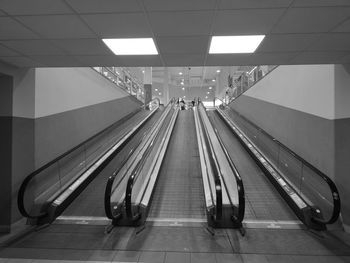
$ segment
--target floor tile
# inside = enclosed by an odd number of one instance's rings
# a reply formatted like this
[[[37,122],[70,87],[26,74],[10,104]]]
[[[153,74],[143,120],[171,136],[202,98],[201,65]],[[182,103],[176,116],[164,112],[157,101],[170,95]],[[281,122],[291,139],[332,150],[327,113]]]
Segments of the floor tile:
[[[91,254],[89,255],[87,260],[90,261],[112,261],[115,256],[116,252],[112,250],[98,250],[94,251],[91,251]]]
[[[140,255],[140,251],[117,251],[115,254],[115,255],[112,262],[138,262]]]
[[[190,263],[190,253],[186,253],[172,252],[167,252],[165,258],[165,263],[180,263],[178,262],[185,263]]]
[[[149,263],[147,262],[158,263],[163,263],[165,259],[165,252],[161,252],[143,251],[145,252],[141,252],[139,260],[139,262]]]
[[[217,253],[215,255],[217,263],[243,263],[243,261],[240,256],[241,255],[235,254]]]
[[[264,256],[266,255],[249,254],[241,254],[241,257],[244,263],[269,263],[266,257]]]
[[[267,261],[270,263],[282,263],[280,262],[287,263],[294,263],[294,261],[292,257],[293,256],[287,255],[266,255]]]
[[[216,261],[215,254],[213,253],[191,253],[191,263],[215,263]]]

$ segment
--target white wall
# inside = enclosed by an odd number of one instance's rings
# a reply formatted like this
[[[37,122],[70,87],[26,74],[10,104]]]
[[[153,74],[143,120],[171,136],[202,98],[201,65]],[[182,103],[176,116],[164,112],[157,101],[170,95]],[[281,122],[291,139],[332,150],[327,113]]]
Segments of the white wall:
[[[109,101],[128,96],[129,94],[118,88],[107,79],[100,75],[91,68],[37,68],[35,78],[35,103],[35,118],[37,118],[63,112]]]
[[[334,65],[293,65],[291,66],[280,66],[274,70],[273,74],[268,75],[256,84],[249,90],[244,95],[289,108],[328,119],[335,119],[334,90]]]
[[[30,69],[25,68],[17,70],[13,75],[14,77],[13,98],[13,116],[16,117],[31,118],[35,118],[34,106],[35,104],[35,69]]]
[[[349,65],[343,66],[345,65],[335,65],[335,115],[335,119],[348,118],[350,117],[350,67]]]

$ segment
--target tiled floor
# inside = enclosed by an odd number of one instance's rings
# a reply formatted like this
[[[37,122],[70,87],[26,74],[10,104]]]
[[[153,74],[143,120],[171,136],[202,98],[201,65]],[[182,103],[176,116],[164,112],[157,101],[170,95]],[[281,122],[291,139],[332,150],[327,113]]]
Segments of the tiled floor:
[[[350,262],[350,247],[333,235],[325,232],[317,235],[305,230],[297,230],[247,229],[247,234],[243,238],[238,231],[230,229],[217,229],[213,237],[205,228],[197,227],[158,227],[148,226],[137,235],[134,228],[122,227],[114,229],[111,234],[104,234],[104,226],[53,225],[39,231],[30,233],[9,245],[0,248],[0,263],[7,262],[103,262],[178,262],[182,263],[211,262],[257,262],[261,263],[284,262],[300,263],[305,262]]]

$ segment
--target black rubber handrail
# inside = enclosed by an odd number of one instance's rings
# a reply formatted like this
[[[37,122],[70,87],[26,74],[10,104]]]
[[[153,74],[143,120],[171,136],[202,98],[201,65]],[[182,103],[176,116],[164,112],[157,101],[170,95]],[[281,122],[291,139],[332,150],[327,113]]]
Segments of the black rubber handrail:
[[[64,153],[55,158],[28,175],[24,180],[21,185],[18,193],[17,204],[19,210],[22,216],[32,219],[39,219],[44,217],[49,214],[46,212],[42,212],[34,215],[29,213],[26,209],[24,203],[24,196],[27,188],[31,180],[32,180],[39,174],[70,154],[90,141],[91,141],[100,135],[106,132],[114,127],[119,125],[129,119],[137,113],[141,111],[142,107],[140,107],[126,116],[114,123],[110,125],[101,131],[90,137]]]
[[[100,135],[106,132],[106,131],[130,118],[130,117],[135,115],[135,114],[141,110],[141,108],[139,108],[121,119],[102,130],[91,137],[85,140],[79,144],[52,160],[47,163],[28,175],[24,180],[21,185],[18,193],[17,204],[19,210],[22,215],[23,216],[31,219],[35,219],[45,217],[47,214],[47,212],[42,212],[38,214],[34,215],[32,215],[25,209],[24,200],[24,196],[26,189],[29,184],[29,183],[34,177],[50,167],[74,151],[90,141],[91,141]]]
[[[204,132],[204,138],[206,146],[206,147],[209,151],[209,160],[212,171],[212,173],[214,177],[216,196],[215,215],[213,216],[215,221],[218,221],[222,219],[222,212],[223,208],[222,201],[222,189],[221,180],[219,174],[219,166],[216,160],[217,158],[212,144],[210,140],[209,139],[209,135],[207,129],[204,124],[200,113],[199,111],[200,124]]]
[[[112,210],[111,201],[111,197],[113,184],[116,177],[125,164],[129,161],[130,158],[142,141],[142,138],[129,152],[122,162],[117,170],[108,178],[105,190],[104,201],[105,212],[108,219],[116,220],[121,217],[121,213],[115,214],[114,211],[118,210],[114,208],[114,206]]]
[[[332,194],[333,203],[333,207],[332,216],[327,220],[317,218],[313,218],[314,221],[325,224],[331,224],[337,221],[339,217],[341,208],[341,204],[339,192],[334,182],[325,174],[310,163],[294,152],[282,143],[273,137],[269,134],[263,129],[259,127],[254,123],[230,107],[229,106],[229,110],[231,110],[241,118],[245,121],[264,134],[278,145],[289,153],[295,158],[301,162],[316,174],[322,178],[326,182],[330,189]]]
[[[141,218],[141,216],[142,216],[140,212],[134,213],[133,209],[132,208],[132,192],[134,184],[135,181],[147,160],[150,153],[153,149],[155,145],[155,143],[158,139],[160,135],[160,131],[162,127],[158,127],[160,128],[156,131],[156,134],[148,145],[145,151],[142,155],[141,158],[134,169],[133,170],[128,180],[126,188],[125,197],[125,209],[126,215],[128,219],[134,222]],[[166,117],[168,117],[168,115],[164,118],[163,122],[165,122]]]
[[[238,210],[237,214],[232,217],[233,221],[238,224],[241,224],[243,220],[245,211],[245,194],[244,187],[242,179],[227,150],[223,142],[221,137],[218,132],[216,128],[214,128],[215,133],[217,137],[221,147],[222,148],[229,163],[230,167],[233,172],[237,185],[239,203],[238,204]]]

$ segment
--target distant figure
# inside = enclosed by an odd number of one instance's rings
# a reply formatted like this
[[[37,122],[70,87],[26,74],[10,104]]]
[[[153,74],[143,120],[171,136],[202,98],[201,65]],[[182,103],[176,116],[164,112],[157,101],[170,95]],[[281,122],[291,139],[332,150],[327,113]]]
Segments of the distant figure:
[[[185,103],[183,99],[182,98],[180,102],[181,110],[185,110]]]
[[[195,105],[195,100],[192,100],[192,107],[196,106]]]

